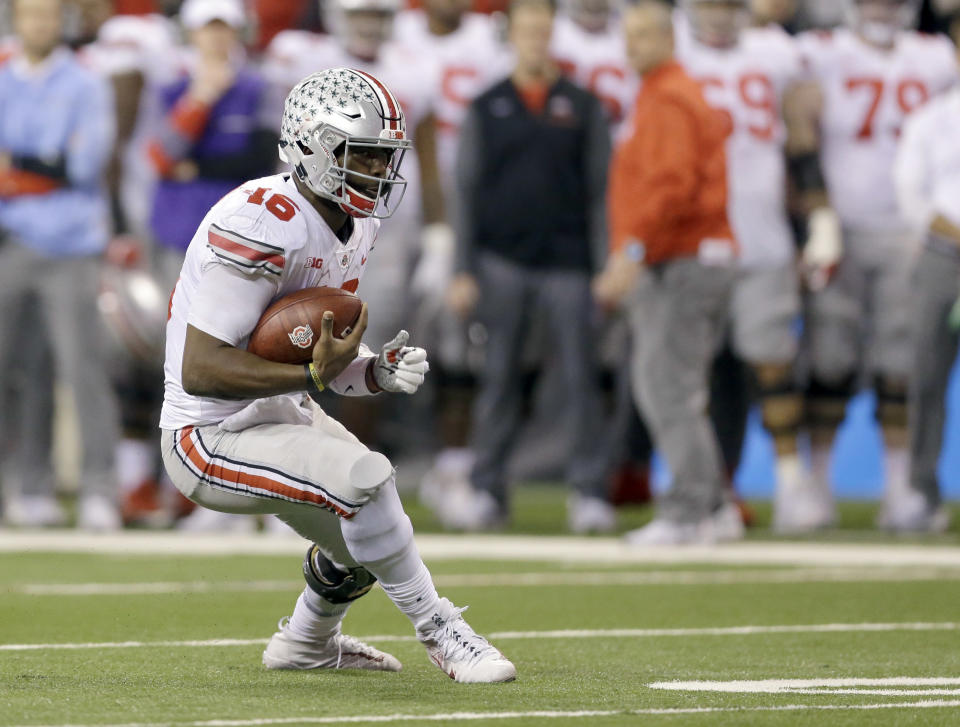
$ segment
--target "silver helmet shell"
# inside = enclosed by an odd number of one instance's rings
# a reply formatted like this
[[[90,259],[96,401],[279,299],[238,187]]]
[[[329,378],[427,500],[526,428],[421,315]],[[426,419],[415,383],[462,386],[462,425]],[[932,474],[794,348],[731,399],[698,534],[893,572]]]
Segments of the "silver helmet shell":
[[[921,0],[843,0],[844,19],[847,26],[870,42],[883,46],[892,45],[898,32],[912,28],[916,23],[920,12]],[[873,6],[869,10],[866,6]]]
[[[681,0],[681,7],[688,20],[693,37],[702,44],[713,47],[728,47],[737,45],[741,31],[750,25],[751,12],[748,0]]]
[[[404,153],[413,146],[407,137],[404,113],[396,98],[383,83],[370,74],[355,69],[333,68],[313,74],[299,82],[287,96],[282,120],[279,147],[280,159],[291,164],[297,177],[314,193],[339,205],[342,210],[355,217],[387,218],[393,213],[402,198],[407,183],[398,172]],[[385,176],[379,177],[349,169],[351,155],[384,151],[389,153]]]

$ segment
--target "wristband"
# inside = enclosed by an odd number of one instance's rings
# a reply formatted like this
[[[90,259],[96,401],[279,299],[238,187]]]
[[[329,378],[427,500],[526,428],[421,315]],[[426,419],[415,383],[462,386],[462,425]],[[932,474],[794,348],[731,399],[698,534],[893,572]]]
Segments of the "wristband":
[[[376,394],[382,392],[383,390],[376,381],[374,370],[377,362],[377,358],[371,358],[369,363],[366,368],[365,375],[365,383],[371,394]]]
[[[315,366],[312,362],[304,365],[304,369],[307,381],[307,390],[312,399],[326,388],[325,387]]]

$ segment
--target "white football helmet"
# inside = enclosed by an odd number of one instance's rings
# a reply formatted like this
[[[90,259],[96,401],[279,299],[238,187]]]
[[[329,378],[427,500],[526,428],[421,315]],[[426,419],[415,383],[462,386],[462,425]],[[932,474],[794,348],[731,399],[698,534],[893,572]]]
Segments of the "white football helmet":
[[[292,165],[294,173],[313,193],[337,203],[342,210],[355,217],[387,218],[392,215],[402,198],[407,182],[398,172],[406,149],[413,147],[406,134],[404,113],[398,101],[382,82],[366,72],[344,68],[334,68],[315,73],[300,81],[287,96],[282,120],[279,147],[280,158]],[[385,175],[379,176],[349,168],[354,157],[370,158],[385,155]]]
[[[751,15],[749,0],[682,0],[682,8],[688,19],[693,36],[699,42],[710,47],[727,48],[737,44],[741,31],[749,26]]]
[[[619,9],[619,0],[566,0],[559,5],[571,19],[588,32],[601,32],[607,28]]]
[[[402,8],[401,0],[332,0],[324,4],[324,12],[326,24],[350,54],[370,62],[376,59],[382,46],[389,41],[393,33],[393,23],[396,15]]]
[[[893,43],[898,32],[912,28],[916,23],[919,15],[921,0],[843,0],[844,18],[847,26],[870,42],[886,47]]]

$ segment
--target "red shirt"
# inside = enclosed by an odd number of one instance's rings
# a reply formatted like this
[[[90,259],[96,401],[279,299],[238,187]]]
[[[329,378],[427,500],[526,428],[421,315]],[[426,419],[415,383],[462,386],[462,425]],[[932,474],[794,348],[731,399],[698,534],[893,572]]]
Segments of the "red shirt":
[[[619,250],[631,239],[640,240],[646,247],[645,262],[655,263],[676,258],[696,257],[702,239],[728,240],[735,250],[735,242],[726,213],[727,193],[725,142],[730,124],[722,114],[708,106],[697,83],[687,75],[678,63],[670,61],[644,76],[642,88],[634,106],[632,135],[616,149],[611,167],[609,205],[612,250]]]

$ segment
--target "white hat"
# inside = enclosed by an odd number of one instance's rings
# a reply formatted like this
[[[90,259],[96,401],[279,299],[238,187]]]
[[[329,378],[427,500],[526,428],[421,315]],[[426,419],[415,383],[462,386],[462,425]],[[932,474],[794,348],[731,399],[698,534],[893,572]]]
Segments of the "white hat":
[[[238,29],[245,26],[246,20],[244,8],[240,0],[186,0],[180,10],[180,21],[187,30],[196,30],[215,20],[219,20],[230,26]]]

